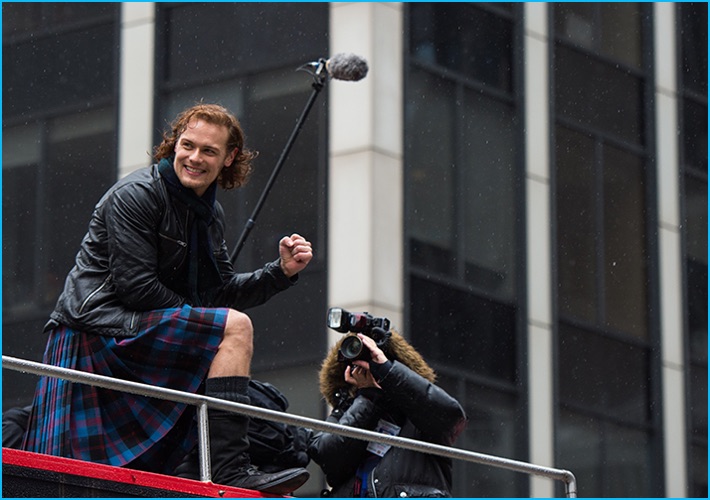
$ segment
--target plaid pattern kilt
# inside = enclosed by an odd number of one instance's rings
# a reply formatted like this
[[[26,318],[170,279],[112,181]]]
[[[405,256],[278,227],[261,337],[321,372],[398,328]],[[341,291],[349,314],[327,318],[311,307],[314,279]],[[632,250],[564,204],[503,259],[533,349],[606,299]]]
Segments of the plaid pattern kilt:
[[[195,406],[136,395],[48,377],[41,377],[38,383],[29,424],[23,445],[24,450],[113,465],[170,474],[196,442]],[[61,326],[51,330],[44,356],[44,363],[197,394],[207,374],[222,338],[228,311],[224,308],[193,308],[186,305],[181,308],[157,310],[143,313],[138,336],[117,338],[80,332]]]

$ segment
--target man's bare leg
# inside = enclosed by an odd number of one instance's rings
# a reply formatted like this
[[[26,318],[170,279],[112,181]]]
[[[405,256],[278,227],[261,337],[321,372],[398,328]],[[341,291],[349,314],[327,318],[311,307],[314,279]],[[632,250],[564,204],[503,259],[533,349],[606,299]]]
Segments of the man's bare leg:
[[[235,376],[249,377],[250,373],[250,365],[253,353],[253,327],[250,319],[245,313],[230,309],[228,315],[223,338],[208,373],[208,378]]]

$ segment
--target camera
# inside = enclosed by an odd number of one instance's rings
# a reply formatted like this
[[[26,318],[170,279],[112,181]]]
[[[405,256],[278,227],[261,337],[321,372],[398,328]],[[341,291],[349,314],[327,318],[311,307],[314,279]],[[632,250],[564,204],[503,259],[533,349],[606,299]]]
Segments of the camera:
[[[382,317],[374,317],[367,312],[357,313],[352,313],[340,308],[329,308],[327,319],[327,326],[332,329],[341,333],[354,333],[345,337],[341,344],[338,354],[338,359],[343,362],[351,362],[357,360],[370,360],[370,351],[355,333],[362,333],[374,339],[378,347],[382,347],[390,335],[389,331],[390,323],[389,319]]]

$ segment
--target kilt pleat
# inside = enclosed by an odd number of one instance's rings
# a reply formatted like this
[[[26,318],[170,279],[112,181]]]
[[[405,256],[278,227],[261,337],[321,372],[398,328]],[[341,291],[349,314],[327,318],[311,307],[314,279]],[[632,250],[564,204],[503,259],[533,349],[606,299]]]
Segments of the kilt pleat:
[[[40,377],[23,448],[30,451],[169,474],[196,442],[194,406],[94,387],[81,383],[74,383],[51,377]],[[193,308],[187,305],[180,308],[144,312],[137,336],[116,338],[79,332],[62,325],[50,331],[44,358],[44,363],[151,385],[194,393],[200,389],[222,338],[228,310],[223,308]]]

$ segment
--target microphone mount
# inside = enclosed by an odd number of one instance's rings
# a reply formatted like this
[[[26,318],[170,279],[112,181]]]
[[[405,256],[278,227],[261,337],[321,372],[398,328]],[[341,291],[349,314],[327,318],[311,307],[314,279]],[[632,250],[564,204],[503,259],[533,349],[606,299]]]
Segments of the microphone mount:
[[[298,68],[297,71],[304,71],[310,74],[313,78],[312,86],[319,91],[324,86],[328,79],[329,74],[327,70],[327,60],[323,58],[318,59],[320,60],[307,63]]]

